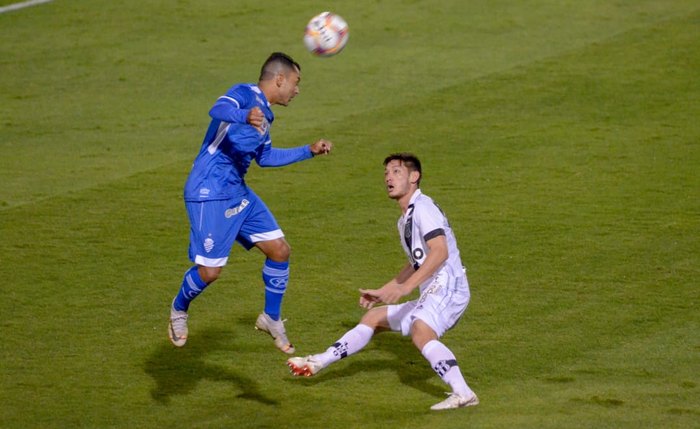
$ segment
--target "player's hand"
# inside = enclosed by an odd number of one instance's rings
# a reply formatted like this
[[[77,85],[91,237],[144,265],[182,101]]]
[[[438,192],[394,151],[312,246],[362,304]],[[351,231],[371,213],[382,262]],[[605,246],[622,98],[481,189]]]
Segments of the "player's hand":
[[[260,108],[256,106],[251,109],[250,110],[247,117],[247,122],[254,127],[260,132],[263,133],[263,124],[265,120],[264,114]]]
[[[324,139],[320,139],[311,145],[310,148],[311,152],[315,155],[321,155],[330,153],[333,145],[330,141]]]
[[[380,302],[386,304],[396,304],[403,296],[407,295],[410,291],[408,288],[402,287],[402,285],[393,280],[392,280],[379,289],[360,289],[361,296],[369,303],[373,303]],[[362,304],[362,297],[361,302]]]
[[[380,303],[379,299],[376,297],[368,293],[366,293],[367,291],[360,289],[361,295],[359,301],[359,305],[364,308],[368,310],[374,307],[375,304]]]

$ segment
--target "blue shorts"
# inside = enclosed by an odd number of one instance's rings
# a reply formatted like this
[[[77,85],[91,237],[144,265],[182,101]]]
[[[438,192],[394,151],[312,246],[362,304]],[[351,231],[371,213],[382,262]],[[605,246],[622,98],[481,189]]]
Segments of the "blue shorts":
[[[248,195],[242,199],[219,200],[200,202],[185,202],[190,222],[190,235],[189,258],[196,264],[208,267],[222,267],[226,264],[235,240],[248,250],[258,242],[285,237],[273,215],[264,203],[251,189]]]

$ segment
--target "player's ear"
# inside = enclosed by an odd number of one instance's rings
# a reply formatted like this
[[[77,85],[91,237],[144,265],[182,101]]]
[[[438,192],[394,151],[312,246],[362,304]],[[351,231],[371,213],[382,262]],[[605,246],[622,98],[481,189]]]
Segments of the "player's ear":
[[[417,184],[420,178],[420,173],[417,171],[411,171],[409,175],[409,180],[411,184]]]
[[[282,73],[278,73],[276,76],[276,85],[277,87],[281,87],[283,84],[285,80],[286,76]]]

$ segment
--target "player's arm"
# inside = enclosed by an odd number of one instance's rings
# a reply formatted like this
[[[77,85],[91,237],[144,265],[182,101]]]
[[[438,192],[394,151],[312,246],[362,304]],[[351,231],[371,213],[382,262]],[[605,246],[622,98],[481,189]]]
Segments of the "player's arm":
[[[264,114],[260,108],[256,106],[249,109],[244,107],[248,104],[246,95],[240,90],[235,90],[227,92],[227,94],[218,98],[208,113],[212,119],[218,120],[229,123],[249,124],[256,128],[261,132],[263,123],[265,119]]]
[[[262,167],[278,167],[305,160],[317,155],[330,153],[332,146],[332,142],[322,139],[313,144],[301,146],[294,148],[274,148],[269,142],[263,146],[262,150],[256,158],[256,162]]]
[[[387,304],[392,304],[396,303],[403,297],[409,294],[436,273],[448,258],[448,250],[446,237],[444,233],[431,238],[426,243],[429,250],[428,254],[423,264],[416,270],[409,266],[412,272],[405,267],[396,278],[387,283],[379,289],[372,290],[360,289],[361,296],[359,304],[365,308],[370,308],[375,304],[379,302]],[[407,277],[403,281],[399,281],[403,276]]]
[[[416,271],[411,263],[407,263],[395,278],[396,282],[400,283],[404,283],[408,278],[416,272],[414,271]]]
[[[407,280],[402,283],[402,287],[409,289],[409,292],[418,287],[436,273],[448,258],[448,249],[446,236],[443,233],[432,238],[426,242],[429,249],[428,254],[424,262]]]

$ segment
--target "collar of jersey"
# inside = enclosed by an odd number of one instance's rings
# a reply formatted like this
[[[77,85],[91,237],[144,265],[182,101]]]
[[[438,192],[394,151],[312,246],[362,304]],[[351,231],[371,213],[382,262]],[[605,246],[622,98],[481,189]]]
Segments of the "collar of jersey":
[[[265,95],[256,84],[250,84],[250,86],[251,90],[262,97],[266,104],[268,108],[271,106]]]
[[[415,201],[421,194],[422,196],[422,192],[420,188],[418,188],[414,193],[411,198],[409,202],[409,206],[413,204],[414,204]]]

